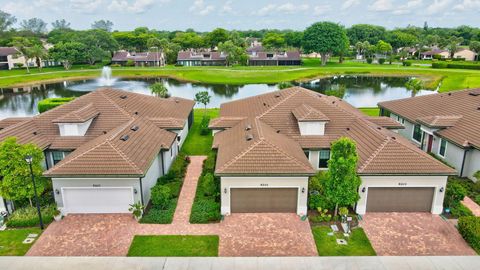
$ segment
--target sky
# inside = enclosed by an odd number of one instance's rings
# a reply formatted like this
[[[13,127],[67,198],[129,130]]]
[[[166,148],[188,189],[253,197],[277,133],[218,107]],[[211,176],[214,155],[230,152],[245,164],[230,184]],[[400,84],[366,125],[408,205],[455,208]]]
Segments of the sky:
[[[332,21],[347,26],[360,23],[367,23],[385,26],[389,29],[411,25],[423,26],[426,20],[431,27],[453,27],[461,25],[480,26],[480,0],[339,0],[335,1],[317,0],[228,0],[224,1],[216,0],[34,0],[0,0],[0,9],[17,17],[18,21],[34,17],[38,17],[49,23],[59,19],[64,19],[71,23],[71,27],[75,29],[88,29],[94,20],[107,19],[113,22],[115,30],[131,30],[140,26],[145,26],[159,30],[184,30],[188,28],[192,28],[198,31],[209,31],[215,28],[220,27],[231,30],[262,29],[269,28],[302,30],[317,21]]]

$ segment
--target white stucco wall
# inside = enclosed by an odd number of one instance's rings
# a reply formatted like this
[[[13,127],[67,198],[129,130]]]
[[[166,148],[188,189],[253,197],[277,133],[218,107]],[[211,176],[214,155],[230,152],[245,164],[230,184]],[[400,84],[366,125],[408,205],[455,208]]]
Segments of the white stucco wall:
[[[356,207],[356,212],[359,214],[365,214],[366,210],[368,191],[368,187],[400,187],[398,188],[407,187],[435,187],[433,202],[431,212],[434,214],[441,214],[443,210],[443,202],[445,191],[440,192],[440,188],[446,188],[447,176],[361,176],[362,182],[359,191],[360,198]],[[365,187],[365,193],[361,190]]]
[[[140,185],[139,178],[52,178],[52,182],[54,193],[55,200],[59,209],[63,208],[63,201],[61,189],[63,187],[131,187],[138,192],[134,196],[134,202],[140,202],[141,200]],[[57,195],[57,190],[60,192]]]
[[[151,192],[151,188],[156,184],[159,177],[163,175],[161,166],[160,155],[162,154],[159,154],[152,163],[146,174],[144,178],[141,179],[142,183],[143,201],[144,205],[147,205],[150,199]]]
[[[303,215],[307,213],[308,177],[303,177],[221,177],[221,211],[222,215],[228,215],[231,213],[230,206],[230,193],[231,188],[277,188],[281,187],[286,188],[298,188],[297,213],[299,215]],[[304,192],[302,194],[302,188],[305,188]],[[225,193],[225,189],[228,191]]]
[[[177,156],[178,152],[178,142],[175,140],[170,149],[171,150],[165,151],[163,153],[164,171],[167,173],[175,157]]]
[[[61,137],[62,136],[84,136],[88,129],[93,119],[93,118],[81,123],[62,123],[58,124]]]
[[[324,135],[326,122],[320,121],[316,122],[298,122],[298,124],[300,131],[301,135]]]
[[[480,170],[480,150],[476,149],[471,149],[473,150],[469,150],[467,155],[466,162],[464,170],[464,176],[468,177],[475,182],[478,181],[473,175],[478,171]]]
[[[183,143],[185,140],[188,134],[189,129],[188,128],[189,124],[188,122],[188,118],[187,118],[184,125],[183,129],[179,130],[173,130],[173,132],[177,133],[180,138],[180,140],[178,144],[180,148],[182,147]]]
[[[2,198],[0,195],[0,212],[5,212],[7,211],[6,206],[4,202],[3,196]]]

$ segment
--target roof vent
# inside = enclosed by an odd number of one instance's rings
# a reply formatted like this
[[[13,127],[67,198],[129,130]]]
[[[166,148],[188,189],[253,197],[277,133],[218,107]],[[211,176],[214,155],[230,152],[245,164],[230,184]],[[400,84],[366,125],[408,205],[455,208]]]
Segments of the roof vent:
[[[38,134],[35,130],[33,133],[33,135],[37,135]]]
[[[120,99],[125,99],[129,96],[125,95],[122,95],[121,94]]]
[[[392,137],[393,140],[396,140],[396,137]]]
[[[133,131],[137,131],[139,128],[139,126],[135,125],[131,127],[132,132]]]
[[[348,131],[350,131],[350,128],[348,127],[345,129]]]
[[[279,98],[281,95],[278,93],[276,93],[275,96],[277,98]]]
[[[263,106],[267,106],[267,105],[264,101]]]
[[[276,133],[280,133],[280,130],[277,130]]]
[[[451,96],[452,94],[453,93],[448,93],[448,96]]]
[[[381,127],[377,127],[378,130],[381,130]]]
[[[175,102],[178,103],[181,101],[179,99],[175,99]]]
[[[475,91],[477,92],[469,92],[469,95],[472,96],[480,96],[480,91]]]
[[[103,131],[103,134],[107,134],[107,131]]]
[[[124,135],[120,138],[121,139],[119,140],[126,141],[129,139],[129,135]]]
[[[246,140],[249,141],[253,140],[253,135],[251,134],[247,134],[246,136]]]
[[[133,113],[136,115],[138,115],[140,113],[137,111]]]
[[[332,101],[332,104],[335,104],[335,101]]]
[[[251,128],[252,128],[250,124],[247,124],[245,128],[246,131],[251,130]]]

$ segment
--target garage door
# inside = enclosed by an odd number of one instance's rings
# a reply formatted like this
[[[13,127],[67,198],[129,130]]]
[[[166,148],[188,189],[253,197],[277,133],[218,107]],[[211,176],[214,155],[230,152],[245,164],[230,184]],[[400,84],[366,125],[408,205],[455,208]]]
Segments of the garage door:
[[[368,187],[367,208],[367,212],[430,212],[432,207],[434,188],[425,187],[396,188],[392,188]]]
[[[298,188],[233,188],[231,191],[231,213],[256,213],[261,212],[265,213],[282,212],[297,212],[297,198]]]
[[[64,207],[65,213],[128,213],[129,205],[133,203],[133,190],[129,187],[102,187],[100,188],[62,188]]]

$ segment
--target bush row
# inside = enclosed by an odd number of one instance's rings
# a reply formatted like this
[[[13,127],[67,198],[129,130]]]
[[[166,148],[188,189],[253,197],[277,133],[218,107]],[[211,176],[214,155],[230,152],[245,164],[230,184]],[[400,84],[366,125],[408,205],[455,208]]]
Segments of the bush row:
[[[432,68],[439,69],[443,69],[447,68],[452,69],[465,69],[480,70],[480,65],[478,64],[465,64],[457,63],[439,62],[434,62],[436,63],[432,63]]]
[[[36,207],[27,206],[29,207],[25,207],[17,209],[9,216],[6,223],[8,227],[12,228],[29,227],[34,227],[39,225],[39,219]],[[49,205],[41,208],[42,218],[44,224],[52,223],[56,207],[55,205]]]
[[[73,97],[66,97],[62,98],[48,98],[40,101],[37,106],[40,113],[42,113],[49,110],[61,105],[69,102],[73,100],[75,98]]]
[[[460,233],[463,237],[470,245],[471,247],[477,251],[477,253],[480,253],[480,217],[469,216],[467,217],[460,217],[458,221],[458,228]]]
[[[220,208],[220,179],[214,176],[215,163],[216,159],[216,153],[212,151],[204,162],[201,176],[200,176],[195,198],[192,207],[190,218],[190,223],[206,223],[218,221],[221,219]]]

